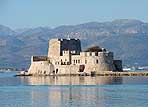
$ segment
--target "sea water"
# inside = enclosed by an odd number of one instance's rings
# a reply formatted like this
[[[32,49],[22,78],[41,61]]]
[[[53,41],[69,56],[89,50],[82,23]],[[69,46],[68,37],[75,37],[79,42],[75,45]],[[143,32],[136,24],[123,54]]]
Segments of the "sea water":
[[[14,77],[15,73],[11,72],[7,73],[0,73],[0,107],[148,107],[148,77],[94,77],[57,77],[51,76],[53,77]]]

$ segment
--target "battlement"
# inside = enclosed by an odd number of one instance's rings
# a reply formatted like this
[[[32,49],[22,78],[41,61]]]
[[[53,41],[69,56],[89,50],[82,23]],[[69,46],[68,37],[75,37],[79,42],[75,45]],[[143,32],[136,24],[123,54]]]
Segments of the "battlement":
[[[43,61],[47,61],[48,59],[48,57],[46,56],[32,56],[31,61],[34,62]]]
[[[112,56],[113,58],[113,52],[80,52],[80,56],[86,56],[84,57],[89,56],[101,56],[99,57],[106,56]]]
[[[60,41],[81,41],[79,39],[75,38],[69,38],[65,39],[57,39]]]
[[[52,41],[61,41],[59,42],[68,41],[80,41],[80,39],[76,38],[68,38],[64,39],[60,38],[52,38],[54,39],[50,39],[49,42]]]

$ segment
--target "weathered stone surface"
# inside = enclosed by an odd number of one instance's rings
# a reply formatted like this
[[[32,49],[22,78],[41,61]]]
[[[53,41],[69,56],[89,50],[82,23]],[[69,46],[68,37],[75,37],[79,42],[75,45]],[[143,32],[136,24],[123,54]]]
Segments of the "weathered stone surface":
[[[122,62],[119,60],[114,60],[113,52],[109,52],[105,50],[106,51],[88,52],[81,52],[81,44],[80,40],[76,39],[51,39],[49,42],[49,46],[48,57],[32,57],[32,63],[29,69],[29,74],[40,75],[67,75],[80,74],[83,72],[84,73],[91,74],[91,72],[95,72],[96,74],[103,71],[109,71],[109,72],[118,70],[122,71]],[[80,70],[80,66],[82,66],[84,67],[84,71],[81,70],[81,73],[79,72]],[[37,60],[34,60],[35,59]]]
[[[37,62],[32,62],[30,67],[28,71],[30,73],[28,74],[37,75],[48,75],[52,74],[52,73],[54,70],[54,66],[47,61],[39,61]]]

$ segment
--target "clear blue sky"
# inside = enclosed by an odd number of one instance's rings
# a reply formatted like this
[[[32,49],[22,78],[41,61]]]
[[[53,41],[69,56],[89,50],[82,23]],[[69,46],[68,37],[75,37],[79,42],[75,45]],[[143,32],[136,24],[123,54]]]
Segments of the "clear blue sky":
[[[148,22],[148,0],[0,0],[0,24],[8,26],[14,29],[17,28],[45,26],[54,27],[61,25],[65,25],[76,24],[94,21],[102,22],[105,21],[111,21],[115,19],[136,19]]]

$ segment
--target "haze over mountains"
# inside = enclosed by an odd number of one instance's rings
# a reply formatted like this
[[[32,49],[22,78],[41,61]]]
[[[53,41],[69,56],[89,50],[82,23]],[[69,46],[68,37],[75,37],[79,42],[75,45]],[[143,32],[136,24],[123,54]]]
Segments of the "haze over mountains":
[[[52,29],[48,27],[41,27],[33,28],[21,29],[13,30],[5,26],[1,25],[0,26],[0,68],[6,68],[10,67],[17,68],[25,68],[29,66],[30,62],[30,57],[33,55],[47,55],[48,41],[48,39],[55,37],[60,38],[68,38],[66,37],[74,38],[78,38],[82,40],[82,45],[85,50],[88,46],[97,45],[106,48],[111,51],[113,51],[116,57],[122,59],[124,65],[132,65],[136,64],[141,65],[148,65],[148,23],[145,23],[138,20],[125,19],[121,19],[119,20],[115,20],[111,22],[105,22],[101,23],[97,22],[93,22],[76,25],[60,26]]]

